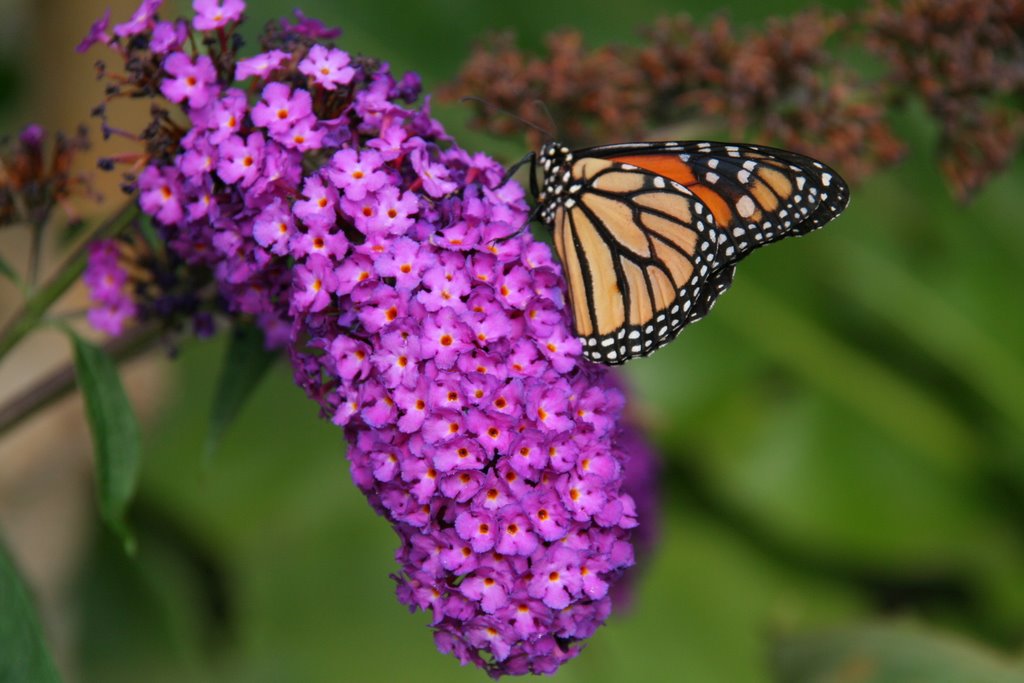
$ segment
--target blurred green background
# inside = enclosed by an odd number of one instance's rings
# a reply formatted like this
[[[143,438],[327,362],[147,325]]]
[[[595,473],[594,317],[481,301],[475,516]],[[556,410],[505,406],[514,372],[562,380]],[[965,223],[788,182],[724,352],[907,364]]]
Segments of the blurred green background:
[[[934,163],[935,127],[913,107],[897,124],[912,146],[906,162],[854,188],[852,206],[835,224],[807,239],[790,241],[750,257],[711,316],[652,358],[632,362],[623,372],[634,392],[634,408],[663,457],[661,540],[638,574],[634,603],[600,631],[583,654],[554,677],[555,681],[1024,681],[1024,365],[1024,230],[1019,211],[1024,172],[1019,162],[964,207],[951,200]],[[395,537],[349,482],[341,436],[292,383],[284,362],[276,366],[230,432],[212,467],[203,468],[201,451],[224,340],[185,345],[159,415],[147,428],[143,479],[132,517],[140,545],[137,559],[126,559],[117,543],[96,527],[69,597],[76,619],[74,658],[64,665],[70,681],[156,681],[483,681],[485,675],[435,651],[424,614],[409,615],[393,596]],[[302,0],[301,10],[345,29],[340,45],[422,73],[428,92],[451,78],[487,30],[512,28],[526,47],[539,47],[546,31],[568,26],[581,28],[590,45],[636,40],[634,29],[667,12],[686,10],[700,21],[723,9],[740,25],[804,9],[804,2],[679,3],[653,0],[490,3]],[[73,46],[41,45],[27,31],[4,37],[2,118],[7,129],[45,115],[28,55]],[[104,2],[5,2],[33,27],[74,4],[75,22],[63,17],[59,32],[78,38]],[[434,108],[464,146],[518,159],[523,149],[463,129],[470,111],[456,104]],[[277,0],[249,0],[251,30],[293,6]],[[86,118],[97,94],[62,104]],[[59,72],[41,87],[62,89]],[[851,10],[861,2],[832,3]]]

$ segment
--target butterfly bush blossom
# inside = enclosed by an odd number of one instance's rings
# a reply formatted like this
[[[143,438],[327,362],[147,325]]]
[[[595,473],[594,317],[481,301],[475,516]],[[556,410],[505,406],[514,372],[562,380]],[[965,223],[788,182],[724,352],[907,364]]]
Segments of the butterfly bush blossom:
[[[635,500],[622,489],[629,435],[619,423],[625,398],[603,369],[583,361],[563,307],[563,279],[548,247],[523,230],[529,211],[520,185],[503,181],[504,169],[490,157],[462,150],[431,115],[428,103],[415,107],[421,84],[414,73],[396,80],[385,63],[351,55],[323,41],[338,35],[307,17],[271,26],[260,42],[264,52],[239,60],[232,36],[243,17],[244,2],[195,0],[192,21],[161,22],[158,2],[145,1],[129,22],[108,30],[109,14],[95,24],[83,44],[104,43],[124,57],[137,84],[180,106],[190,125],[180,129],[173,116],[158,116],[145,135],[149,154],[136,182],[141,209],[153,218],[169,248],[190,266],[209,269],[229,313],[257,320],[270,346],[287,350],[299,384],[345,432],[352,477],[376,511],[387,518],[399,535],[397,597],[412,610],[429,611],[438,649],[499,675],[552,672],[573,657],[610,612],[609,587],[634,560],[629,531],[637,525]],[[109,247],[97,247],[90,271],[94,287],[118,284]],[[124,313],[111,292],[103,304]]]

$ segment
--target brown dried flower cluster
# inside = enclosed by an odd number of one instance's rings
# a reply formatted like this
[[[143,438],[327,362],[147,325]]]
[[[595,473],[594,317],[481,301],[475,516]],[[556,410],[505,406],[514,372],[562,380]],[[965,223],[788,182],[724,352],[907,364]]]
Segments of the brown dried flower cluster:
[[[19,223],[38,225],[43,223],[55,205],[61,205],[73,223],[77,218],[77,212],[65,200],[75,190],[94,195],[86,177],[72,172],[73,159],[78,152],[89,147],[85,128],[79,128],[75,135],[69,136],[59,133],[53,136],[49,145],[43,128],[34,124],[25,128],[18,137],[0,140],[0,226]]]
[[[638,55],[639,65],[654,90],[655,121],[660,127],[700,116],[713,123],[708,129],[724,128],[730,138],[778,144],[822,159],[842,169],[847,179],[858,180],[878,167],[890,164],[901,156],[903,148],[884,119],[885,106],[871,99],[871,92],[826,47],[827,42],[850,23],[846,18],[811,10],[786,20],[770,19],[763,30],[736,31],[724,17],[718,17],[705,29],[684,16],[662,19],[643,32],[648,45]]]
[[[1024,129],[1021,107],[1024,94],[1024,0],[908,0],[896,7],[878,1],[864,16],[868,47],[885,58],[891,68],[886,81],[893,102],[909,91],[920,97],[941,127],[940,163],[956,194],[964,199],[1012,161],[1020,146]]]
[[[489,104],[477,107],[475,123],[499,135],[522,131],[523,125],[499,112],[505,110],[548,127],[537,101],[543,102],[559,126],[558,137],[572,146],[646,138],[727,137],[775,144],[823,159],[855,181],[897,161],[906,148],[891,124],[891,115],[907,103],[909,94],[922,97],[942,129],[942,167],[957,197],[964,198],[1014,157],[1021,135],[1020,97],[1024,78],[1024,0],[907,0],[895,7],[880,0],[866,12],[839,14],[811,10],[787,19],[770,19],[763,27],[738,30],[723,16],[702,25],[685,16],[666,17],[641,30],[642,46],[587,49],[575,30],[551,35],[544,56],[526,56],[507,34],[474,52],[448,96],[476,96]],[[884,57],[891,67],[883,76],[867,77],[852,66],[871,62],[863,46]],[[536,147],[540,136],[531,130],[529,143]]]
[[[546,41],[547,56],[530,58],[516,47],[514,36],[508,32],[488,38],[488,49],[476,49],[463,69],[458,83],[446,89],[444,94],[450,98],[467,96],[483,98],[473,123],[501,136],[522,132],[525,127],[510,116],[495,116],[496,111],[510,112],[542,129],[550,129],[557,121],[559,138],[569,144],[578,145],[602,139],[613,131],[623,136],[636,136],[647,127],[650,95],[643,83],[643,74],[614,46],[587,51],[579,31],[567,30],[551,34]],[[539,146],[543,136],[535,129],[526,132],[531,146]]]

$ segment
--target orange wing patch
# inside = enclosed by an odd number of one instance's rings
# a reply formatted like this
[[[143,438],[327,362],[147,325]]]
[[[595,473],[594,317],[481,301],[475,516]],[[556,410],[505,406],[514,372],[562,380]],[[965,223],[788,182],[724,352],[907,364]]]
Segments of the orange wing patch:
[[[727,201],[709,185],[697,179],[691,166],[680,159],[678,154],[646,154],[644,155],[629,155],[609,158],[611,161],[633,165],[669,179],[687,187],[709,208],[718,225],[725,226],[733,221],[733,213]]]
[[[670,179],[685,186],[689,186],[698,182],[691,167],[680,159],[678,154],[645,154],[643,155],[631,155],[615,157],[609,157],[609,160],[620,163],[632,165],[652,172]]]

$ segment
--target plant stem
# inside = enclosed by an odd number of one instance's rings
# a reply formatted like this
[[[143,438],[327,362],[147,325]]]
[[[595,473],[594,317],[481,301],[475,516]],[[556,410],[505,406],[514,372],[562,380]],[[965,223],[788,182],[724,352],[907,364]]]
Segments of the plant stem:
[[[0,406],[0,437],[23,421],[70,393],[76,386],[74,366],[69,363],[51,373],[9,400],[6,404]],[[104,350],[117,361],[125,360],[139,355],[152,347],[154,342],[160,338],[160,330],[158,324],[132,328],[122,336],[111,340],[104,344]]]
[[[31,243],[27,278],[28,286],[33,289],[38,281],[42,257],[43,241],[49,216],[49,210],[45,215],[36,222],[32,222],[31,233]]]
[[[28,298],[21,309],[8,323],[0,334],[0,360],[4,357],[23,337],[36,327],[51,305],[64,294],[69,287],[78,279],[86,266],[88,245],[93,239],[117,234],[121,230],[138,214],[138,207],[133,197],[110,218],[85,235],[49,280],[45,283]]]

